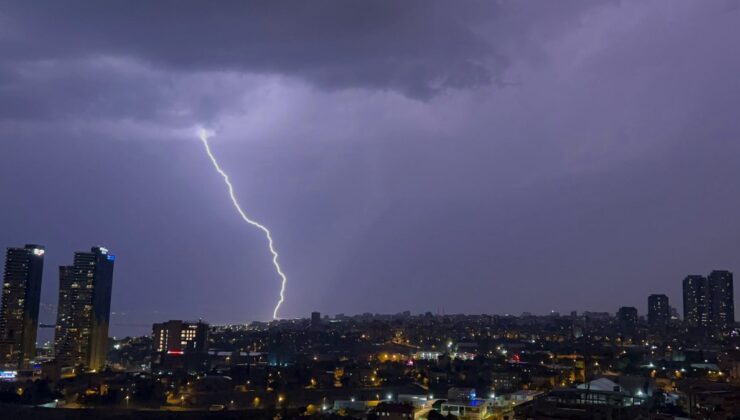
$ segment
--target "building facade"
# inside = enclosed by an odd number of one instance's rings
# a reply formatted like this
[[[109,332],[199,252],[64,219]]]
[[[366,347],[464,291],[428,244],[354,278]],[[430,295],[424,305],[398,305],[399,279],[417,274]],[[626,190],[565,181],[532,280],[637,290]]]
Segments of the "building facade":
[[[726,331],[733,327],[735,322],[734,311],[734,296],[733,275],[730,271],[716,270],[711,272],[709,276],[689,276],[684,279],[683,284],[684,316],[685,323],[689,329],[698,329],[711,334]]]
[[[669,327],[671,316],[668,296],[661,294],[653,294],[648,297],[648,324],[651,330],[655,332],[665,332]]]
[[[617,317],[619,326],[619,330],[624,334],[631,335],[635,334],[637,326],[638,318],[638,313],[636,307],[620,307],[617,313]]]
[[[733,327],[735,322],[734,305],[734,298],[733,275],[731,272],[722,270],[715,270],[707,277],[708,281],[708,288],[709,300],[711,304],[711,311],[710,309],[712,327],[716,330],[721,331],[725,331]]]
[[[181,369],[193,371],[201,371],[206,367],[208,354],[208,324],[201,322],[186,322],[178,320],[171,320],[166,322],[153,324],[153,343],[154,353],[152,359],[152,369],[163,369],[170,370]]]
[[[683,281],[683,301],[684,321],[689,328],[706,328],[709,323],[709,314],[707,298],[708,281],[705,276],[695,275],[689,275]]]
[[[154,352],[152,356],[152,369],[182,369],[196,371],[202,370],[206,367],[208,356],[208,324],[201,321],[191,322],[172,320],[153,325],[152,329]]]
[[[93,247],[90,252],[75,252],[73,265],[60,267],[59,274],[60,281],[57,320],[55,335],[55,355],[61,366],[76,366],[81,365],[91,370],[98,370],[104,367],[108,346],[108,337],[113,271],[115,256],[102,247]]]
[[[310,328],[316,330],[316,329],[320,329],[322,325],[322,321],[320,312],[312,312],[311,315],[310,324]]]
[[[43,246],[37,245],[27,245],[22,248],[8,248],[6,252],[0,314],[0,363],[4,365],[22,369],[28,368],[31,360],[35,356],[42,277],[45,250]]]

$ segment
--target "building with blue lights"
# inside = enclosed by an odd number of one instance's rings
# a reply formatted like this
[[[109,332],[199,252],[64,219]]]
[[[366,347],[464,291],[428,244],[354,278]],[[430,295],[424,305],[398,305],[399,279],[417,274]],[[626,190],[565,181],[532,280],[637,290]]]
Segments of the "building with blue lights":
[[[59,273],[60,278],[59,297],[55,338],[55,357],[62,366],[76,366],[81,365],[91,370],[98,370],[105,366],[110,315],[113,270],[115,258],[105,247],[93,247],[90,252],[75,252],[73,266],[61,266]]]

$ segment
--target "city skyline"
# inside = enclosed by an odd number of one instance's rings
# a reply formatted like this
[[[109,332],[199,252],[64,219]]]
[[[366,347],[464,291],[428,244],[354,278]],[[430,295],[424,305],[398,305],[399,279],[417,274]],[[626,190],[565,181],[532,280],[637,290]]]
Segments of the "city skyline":
[[[279,315],[289,319],[311,313],[422,312],[444,308],[447,313],[543,313],[635,307],[646,314],[646,295],[666,294],[677,307],[682,298],[680,282],[686,275],[738,270],[740,223],[740,128],[738,124],[740,56],[737,52],[740,12],[728,2],[560,1],[557,7],[531,2],[485,2],[462,5],[442,2],[315,3],[292,7],[226,2],[216,8],[183,1],[174,15],[165,3],[133,7],[126,2],[92,5],[76,1],[39,6],[26,2],[6,2],[0,8],[4,30],[0,30],[0,192],[5,200],[0,225],[3,247],[40,243],[47,249],[41,295],[43,323],[54,323],[57,275],[51,268],[68,264],[70,253],[101,243],[118,254],[111,309],[112,335],[141,333],[153,320],[202,318],[217,324],[270,319],[280,287],[263,235],[240,220],[198,138],[198,126],[214,131],[210,144],[248,214],[270,228],[290,283]]]
[[[597,313],[601,312],[614,313],[617,319],[623,319],[623,311],[635,310],[633,323],[639,318],[644,319],[654,331],[664,331],[674,313],[682,313],[679,319],[687,323],[688,327],[724,330],[735,323],[734,303],[733,272],[725,270],[713,270],[706,276],[693,274],[685,276],[681,282],[681,299],[672,302],[668,296],[668,292],[654,293],[647,296],[644,305],[628,306],[618,306],[614,310],[596,311],[574,307],[562,313]],[[75,266],[59,266],[59,275],[58,301],[61,306],[68,299],[70,283],[79,282],[79,277],[75,277]],[[415,312],[404,309],[383,313],[370,311],[349,313],[330,312],[329,316],[337,314],[354,316],[369,313],[384,315],[407,313],[421,314],[432,313],[439,315],[474,314],[463,312],[445,312],[444,306]],[[17,247],[7,247],[6,267],[13,252],[26,251],[38,256],[45,256],[46,250],[43,245],[26,245],[25,248]],[[70,309],[49,303],[39,302],[38,306],[44,306],[47,311],[53,311],[57,326],[64,322]],[[562,312],[552,310],[548,312],[537,312],[527,311],[499,313],[495,312],[481,312],[481,314],[516,316],[532,315],[539,316]],[[98,246],[92,248],[92,254],[79,252],[75,252],[75,261],[79,256],[93,256],[97,252],[106,257],[112,262],[116,258],[105,248]],[[113,323],[111,327],[134,327],[127,335],[134,335],[145,333],[149,324],[131,325]],[[264,321],[264,319],[250,319],[236,322],[214,322],[215,325],[247,324],[251,322]],[[110,296],[107,303],[108,308],[101,313],[107,314],[105,330],[106,336],[110,317]],[[313,322],[320,312],[311,311],[310,317]],[[36,323],[50,325],[41,320],[36,315]],[[691,286],[691,281],[699,281],[700,285]],[[203,317],[190,316],[189,319],[203,319]],[[37,270],[36,277],[41,277],[41,270]],[[304,316],[297,316],[289,319],[302,319]],[[50,341],[40,339],[39,344]],[[60,341],[57,336],[53,341]]]
[[[133,419],[155,411],[180,412],[223,412],[227,416],[268,413],[278,409],[291,418],[303,413],[320,418],[336,413],[370,419],[402,413],[401,418],[433,418],[433,412],[483,420],[502,418],[532,418],[530,412],[549,418],[558,412],[571,419],[575,404],[595,416],[596,412],[639,413],[670,411],[677,414],[725,411],[738,396],[740,344],[734,309],[734,277],[731,271],[714,270],[706,276],[688,274],[682,282],[684,320],[665,294],[647,295],[648,313],[641,316],[634,306],[620,306],[616,313],[608,311],[510,315],[472,314],[413,314],[408,310],[394,314],[337,314],[332,317],[313,310],[308,317],[216,326],[205,321],[170,320],[151,323],[151,333],[132,337],[109,337],[110,314],[115,256],[106,247],[92,247],[89,252],[74,252],[73,265],[59,266],[59,300],[53,345],[34,346],[45,246],[34,244],[7,249],[0,315],[0,395],[19,415],[36,417],[49,412],[28,413],[29,406],[16,404],[36,400],[44,410],[86,409],[103,410],[97,414],[126,412]]]

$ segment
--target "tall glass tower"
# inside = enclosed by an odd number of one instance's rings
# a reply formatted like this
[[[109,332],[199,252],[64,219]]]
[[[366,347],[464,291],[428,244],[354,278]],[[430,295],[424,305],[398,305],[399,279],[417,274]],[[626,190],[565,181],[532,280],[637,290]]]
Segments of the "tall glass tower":
[[[113,270],[115,257],[102,247],[93,247],[90,252],[75,252],[73,265],[60,267],[60,282],[57,321],[55,333],[55,356],[62,366],[74,366],[81,365],[91,370],[99,370],[105,366],[110,315]]]
[[[0,363],[21,369],[26,369],[35,355],[43,266],[45,250],[43,246],[37,245],[27,245],[22,248],[8,248],[6,252],[2,292],[2,307],[0,311]]]

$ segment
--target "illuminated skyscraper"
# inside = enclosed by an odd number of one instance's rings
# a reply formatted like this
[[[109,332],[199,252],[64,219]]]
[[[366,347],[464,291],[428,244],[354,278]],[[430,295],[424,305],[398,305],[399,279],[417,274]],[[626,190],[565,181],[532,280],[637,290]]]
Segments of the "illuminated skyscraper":
[[[0,363],[23,369],[28,367],[30,361],[35,355],[44,255],[44,247],[37,245],[27,245],[23,248],[8,248],[6,254],[2,292],[2,308],[0,312]]]
[[[733,326],[735,321],[734,314],[734,299],[733,274],[728,271],[715,270],[708,277],[698,276],[689,276],[683,281],[684,317],[687,327],[703,329],[705,333],[715,333],[727,330]]]
[[[82,365],[92,370],[104,368],[107,349],[113,270],[115,258],[103,247],[93,247],[90,252],[79,252],[75,253],[73,266],[60,267],[60,282],[57,321],[55,333],[55,356],[62,366],[71,366]]]
[[[74,281],[74,266],[59,266],[59,293],[57,311],[57,319],[55,328],[54,347],[55,356],[60,365],[70,366],[75,364],[78,345],[73,316],[73,305],[77,295],[76,290],[79,286],[77,285],[73,287]]]
[[[711,314],[711,324],[714,331],[725,331],[732,327],[735,321],[734,310],[734,299],[733,276],[732,272],[716,270],[711,272],[708,278],[708,288],[709,300],[711,304],[710,310]]]
[[[668,328],[671,316],[668,296],[661,294],[653,294],[648,297],[648,323],[651,330],[657,332],[665,332]]]
[[[707,288],[707,280],[704,276],[696,275],[689,275],[683,281],[683,302],[684,318],[686,325],[690,328],[706,328],[709,324],[709,310]]]

